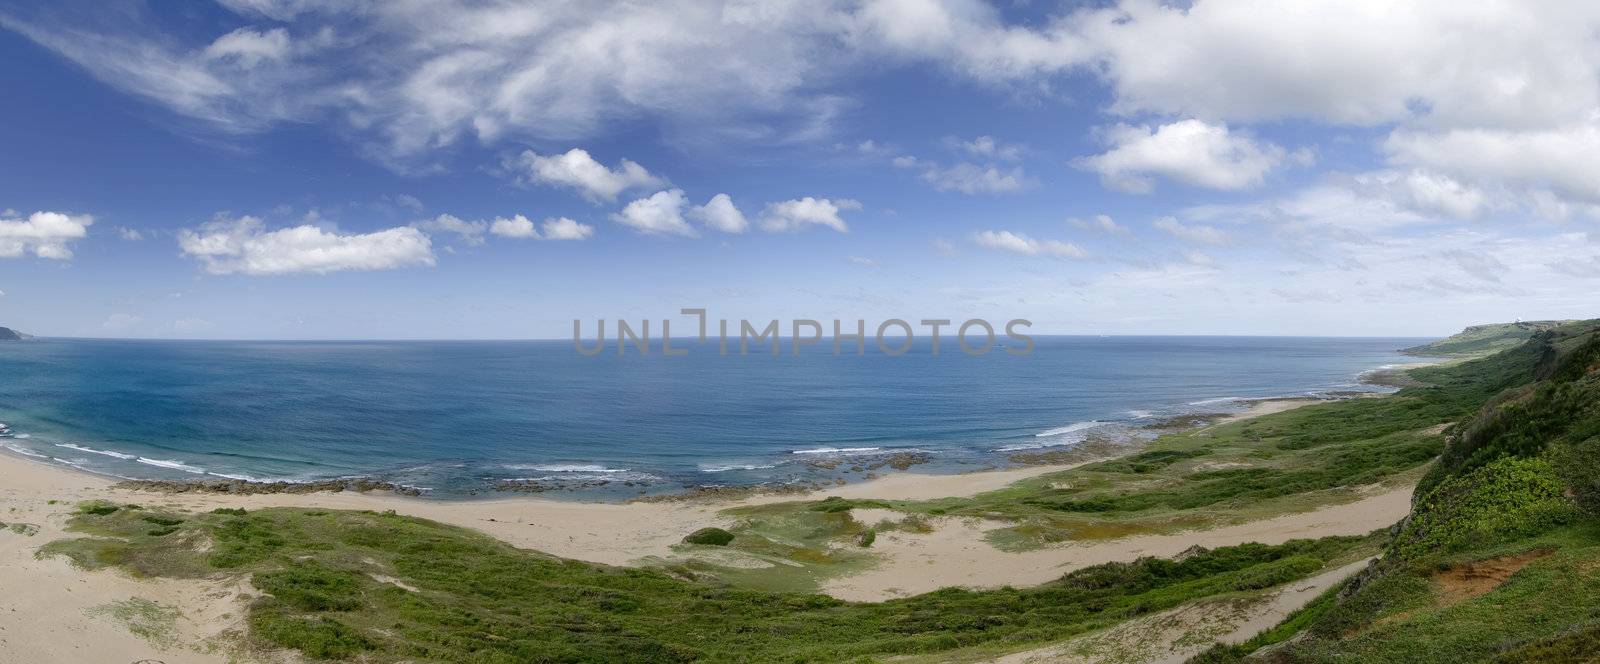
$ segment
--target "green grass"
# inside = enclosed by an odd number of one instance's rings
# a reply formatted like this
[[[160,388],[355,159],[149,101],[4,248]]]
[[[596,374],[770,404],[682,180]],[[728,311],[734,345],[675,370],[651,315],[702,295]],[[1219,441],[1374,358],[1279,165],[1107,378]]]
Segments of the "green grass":
[[[132,633],[157,645],[169,647],[176,643],[177,621],[180,614],[177,608],[161,604],[145,598],[136,597],[93,607],[87,611],[91,615],[104,617],[121,624]]]
[[[813,594],[758,591],[680,576],[663,570],[615,568],[561,559],[516,548],[469,530],[393,514],[277,508],[250,511],[247,515],[143,513],[128,510],[83,512],[72,518],[71,528],[91,536],[51,542],[40,555],[65,555],[86,568],[116,566],[141,576],[212,577],[218,574],[244,574],[264,596],[249,607],[250,638],[262,645],[294,648],[314,658],[358,658],[370,662],[427,661],[470,662],[853,661],[902,654],[933,653],[986,644],[1012,649],[1064,638],[1197,599],[1257,590],[1298,579],[1374,547],[1372,538],[1334,538],[1220,548],[1178,561],[1150,558],[1087,568],[1036,588],[977,591],[950,589],[884,603],[853,603]],[[150,536],[147,515],[180,521],[170,535]]]

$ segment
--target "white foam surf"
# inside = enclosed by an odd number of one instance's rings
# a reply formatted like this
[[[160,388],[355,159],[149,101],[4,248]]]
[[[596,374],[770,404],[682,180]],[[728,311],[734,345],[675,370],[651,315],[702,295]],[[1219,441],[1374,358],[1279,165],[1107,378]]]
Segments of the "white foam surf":
[[[133,460],[138,459],[137,455],[129,454],[106,450],[101,450],[87,447],[71,443],[55,443],[56,446],[77,451],[101,455],[126,460]]]
[[[774,468],[778,464],[703,464],[699,468],[702,472],[713,473],[744,470],[743,471]]]
[[[1051,429],[1035,434],[1035,437],[1048,437],[1062,435],[1080,431],[1104,425],[1105,423],[1100,421],[1090,420],[1092,421],[1079,422],[1063,427]]]
[[[135,460],[139,463],[164,468],[197,474],[205,474],[208,472],[203,468],[197,467],[174,460],[153,459],[144,457],[136,457]]]

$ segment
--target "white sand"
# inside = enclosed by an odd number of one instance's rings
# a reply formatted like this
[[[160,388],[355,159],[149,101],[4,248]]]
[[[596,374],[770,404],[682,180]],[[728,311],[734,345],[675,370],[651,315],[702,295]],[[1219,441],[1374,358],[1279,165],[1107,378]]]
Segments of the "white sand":
[[[1131,560],[1143,556],[1173,556],[1195,545],[1209,548],[1248,542],[1276,544],[1292,539],[1340,535],[1361,535],[1401,520],[1410,510],[1410,487],[1372,495],[1350,503],[1242,524],[1176,534],[1138,536],[1010,553],[995,549],[982,539],[986,531],[1011,525],[1007,522],[951,518],[936,521],[936,531],[926,534],[880,533],[872,549],[886,560],[870,570],[825,582],[822,591],[839,598],[864,601],[918,594],[947,586],[988,587],[1038,585],[1073,570],[1100,563]]]

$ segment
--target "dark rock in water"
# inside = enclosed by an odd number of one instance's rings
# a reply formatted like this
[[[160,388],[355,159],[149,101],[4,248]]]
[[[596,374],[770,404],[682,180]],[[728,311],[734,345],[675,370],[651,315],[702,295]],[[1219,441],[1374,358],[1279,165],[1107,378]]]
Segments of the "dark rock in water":
[[[417,496],[423,493],[419,489],[393,483],[365,478],[351,479],[337,479],[306,482],[262,482],[238,480],[126,480],[115,485],[120,488],[167,493],[205,493],[247,495],[260,494],[302,494],[324,492],[356,491],[360,492],[385,491],[400,495]]]
[[[15,341],[27,339],[29,336],[18,332],[9,328],[4,327],[0,327],[0,341]]]

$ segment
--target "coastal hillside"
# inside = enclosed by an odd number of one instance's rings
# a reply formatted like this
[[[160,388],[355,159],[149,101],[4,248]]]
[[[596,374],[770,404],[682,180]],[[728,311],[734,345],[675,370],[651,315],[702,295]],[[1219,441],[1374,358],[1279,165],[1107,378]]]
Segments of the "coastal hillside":
[[[1472,417],[1450,427],[1448,448],[1418,486],[1412,513],[1387,534],[1383,556],[1362,573],[1250,643],[1216,649],[1197,659],[1202,662],[1262,661],[1267,662],[1588,662],[1600,649],[1600,525],[1600,321],[1585,321],[1542,329],[1518,347],[1472,363],[1486,371],[1527,378],[1493,397]]]
[[[1404,349],[1400,352],[1412,355],[1436,357],[1466,357],[1486,355],[1515,347],[1525,342],[1538,333],[1574,323],[1570,320],[1548,320],[1544,321],[1527,321],[1469,326],[1461,332],[1441,340]]]
[[[7,327],[0,327],[0,341],[15,341],[29,338],[29,335],[23,334]]]

